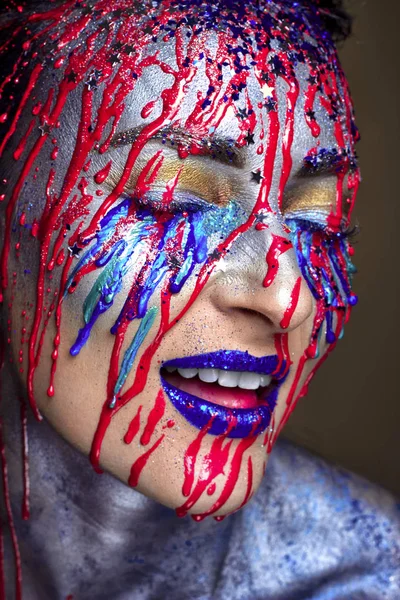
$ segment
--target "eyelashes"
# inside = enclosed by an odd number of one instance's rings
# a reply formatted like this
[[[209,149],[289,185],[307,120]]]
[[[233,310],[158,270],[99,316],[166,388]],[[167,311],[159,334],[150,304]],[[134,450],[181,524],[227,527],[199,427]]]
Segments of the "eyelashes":
[[[286,218],[285,222],[292,233],[299,230],[313,233],[317,233],[323,236],[324,240],[329,243],[333,243],[338,241],[354,239],[359,233],[359,228],[356,226],[343,226],[343,228],[338,231],[332,231],[328,226],[325,219],[325,223],[315,221],[301,217],[290,216],[290,218]]]
[[[154,215],[159,215],[163,217],[190,214],[201,212],[203,213],[220,208],[213,203],[208,202],[196,196],[192,193],[183,191],[175,192],[172,197],[168,200],[165,195],[165,189],[158,189],[156,190],[151,190],[141,196],[129,196],[139,210],[148,212]],[[359,229],[354,226],[344,226],[340,231],[331,231],[327,225],[327,215],[325,211],[307,211],[307,215],[296,216],[293,211],[288,215],[284,215],[285,223],[291,231],[300,230],[321,234],[328,243],[332,243],[336,241],[353,239],[359,233]]]
[[[165,194],[166,190],[153,190],[141,196],[134,195],[130,196],[128,195],[135,204],[139,210],[146,210],[155,215],[183,215],[187,213],[206,212],[218,207],[199,198],[187,192],[175,192],[171,198],[167,198]]]

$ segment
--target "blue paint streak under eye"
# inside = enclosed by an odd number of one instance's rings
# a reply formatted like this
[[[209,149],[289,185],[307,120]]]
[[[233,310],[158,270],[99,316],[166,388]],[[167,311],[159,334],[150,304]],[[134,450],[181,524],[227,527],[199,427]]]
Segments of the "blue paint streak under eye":
[[[191,275],[196,265],[204,263],[207,259],[210,236],[217,233],[226,237],[243,222],[244,214],[234,202],[230,203],[225,207],[209,207],[205,210],[191,211],[184,217],[181,213],[172,214],[161,222],[157,213],[151,211],[151,207],[141,207],[135,211],[136,222],[127,226],[123,237],[110,245],[119,222],[127,216],[134,200],[128,198],[123,200],[106,215],[101,221],[92,246],[86,250],[69,278],[66,289],[67,291],[81,270],[93,261],[97,267],[103,269],[86,298],[83,309],[85,325],[79,330],[76,340],[70,350],[71,355],[76,356],[87,342],[97,319],[111,307],[117,294],[122,290],[123,282],[129,271],[134,269],[138,253],[143,251],[152,262],[151,267],[127,298],[119,315],[111,329],[112,334],[116,333],[123,319],[142,319],[146,317],[149,304],[155,291],[165,278],[169,278],[168,286],[172,293],[178,293]],[[172,268],[170,258],[174,255],[173,240],[177,237],[178,229],[183,226],[185,228],[182,247],[176,249],[177,255],[184,257],[180,269]],[[156,244],[156,258],[151,258],[154,254],[154,244]]]
[[[125,352],[120,371],[114,390],[114,396],[112,401],[110,404],[110,408],[114,408],[116,400],[116,396],[123,386],[136,358],[138,352],[148,333],[153,325],[158,312],[157,307],[151,307],[145,316],[140,322],[139,327],[129,347]]]
[[[314,223],[301,219],[288,219],[288,224],[291,230],[291,239],[296,251],[299,267],[314,297],[318,300],[323,299],[327,309],[325,317],[327,330],[325,339],[329,343],[333,343],[337,340],[333,330],[333,313],[328,307],[339,308],[341,303],[345,306],[354,305],[358,299],[351,292],[351,279],[356,270],[351,260],[346,243],[340,235],[334,239],[328,237],[321,241],[321,249],[327,253],[331,268],[330,277],[324,266],[318,271],[310,262],[310,253],[313,242],[313,233],[318,229],[322,235],[324,231]],[[338,250],[342,253],[346,266],[345,270],[340,264],[338,258]],[[319,281],[323,289],[323,297],[321,298],[314,281]],[[321,337],[322,323],[317,335]],[[339,340],[343,336],[343,326],[339,336]]]

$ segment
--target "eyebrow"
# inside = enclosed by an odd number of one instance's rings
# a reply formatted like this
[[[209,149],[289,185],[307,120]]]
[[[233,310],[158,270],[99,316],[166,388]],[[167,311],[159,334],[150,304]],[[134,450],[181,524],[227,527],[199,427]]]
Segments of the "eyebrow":
[[[201,150],[198,155],[210,157],[223,164],[240,168],[245,165],[245,154],[243,148],[236,147],[234,139],[221,136],[213,133],[208,136],[202,137],[198,137],[178,126],[170,125],[161,129],[147,140],[161,140],[165,145],[168,141],[169,146],[176,149],[181,145],[189,149],[193,144]],[[138,138],[144,127],[138,126],[122,132],[115,134],[111,141],[110,147],[115,148],[133,144]],[[197,153],[191,153],[191,156],[195,157]]]

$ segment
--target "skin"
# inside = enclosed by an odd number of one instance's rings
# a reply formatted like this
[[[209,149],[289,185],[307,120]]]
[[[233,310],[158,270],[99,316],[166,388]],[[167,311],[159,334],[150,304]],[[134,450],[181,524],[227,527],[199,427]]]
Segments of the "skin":
[[[301,89],[295,112],[294,138],[291,150],[292,166],[285,189],[283,204],[279,206],[279,187],[283,164],[282,153],[278,151],[274,164],[266,226],[260,230],[253,226],[237,237],[226,254],[218,261],[206,284],[192,305],[163,337],[151,361],[144,389],[113,416],[101,447],[100,466],[124,482],[128,482],[132,465],[146,451],[139,440],[160,388],[160,364],[168,360],[221,350],[240,350],[259,357],[276,353],[277,335],[286,335],[291,363],[289,374],[280,389],[269,438],[263,431],[246,451],[235,486],[228,500],[213,516],[226,515],[238,509],[244,500],[248,483],[247,457],[251,457],[253,469],[252,494],[256,491],[262,479],[271,445],[300,392],[315,368],[332,348],[322,335],[318,358],[302,361],[312,335],[316,309],[316,302],[299,266],[294,247],[280,256],[278,273],[269,288],[262,285],[267,272],[266,256],[275,235],[290,239],[287,218],[316,219],[326,228],[336,201],[337,174],[333,172],[303,178],[299,172],[316,141],[304,117],[308,70],[299,64],[294,70]],[[52,316],[46,330],[41,356],[34,374],[34,397],[38,409],[62,437],[88,456],[106,397],[108,366],[115,338],[110,332],[135,281],[135,273],[129,270],[112,307],[96,322],[88,342],[76,358],[69,355],[82,321],[82,306],[98,276],[98,271],[85,276],[73,294],[68,294],[64,302],[53,397],[48,395],[55,324]],[[182,160],[174,147],[156,138],[146,143],[130,175],[126,190],[128,196],[149,160],[160,150],[165,159],[153,187],[161,189],[182,169],[176,192],[189,192],[209,203],[224,204],[233,199],[241,210],[241,223],[251,216],[261,187],[250,175],[262,169],[265,161],[267,128],[262,153],[256,153],[263,127],[258,117],[253,132],[256,143],[241,146],[241,165],[223,164],[208,156],[190,155]],[[165,411],[152,436],[150,446],[164,434],[160,448],[153,453],[140,475],[136,490],[171,508],[180,507],[186,500],[182,493],[184,478],[183,460],[186,450],[199,434],[174,408],[165,395]],[[12,323],[9,350],[14,362],[7,365],[7,377],[20,380],[14,385],[26,391],[27,353],[19,363],[21,330],[27,309],[31,324],[33,316],[29,306],[36,303],[36,275],[40,262],[38,242],[24,229],[18,259],[13,251],[10,255],[8,272],[17,274],[5,290],[5,306]],[[34,199],[27,221],[40,217],[51,165],[57,170],[51,193],[59,196],[80,126],[81,96],[77,93],[71,96],[60,117],[60,124],[55,133],[59,150],[56,161],[48,160],[52,147],[50,135],[37,163],[38,171],[30,173],[19,196],[15,213],[20,215]],[[94,196],[86,220],[87,224],[121,179],[131,146],[110,147],[106,153],[90,152],[91,165],[84,175],[88,182],[86,194]],[[127,97],[117,133],[150,123],[159,115],[160,108],[144,120],[141,114],[142,108],[171,86],[172,77],[156,66],[144,70],[137,86]],[[199,91],[206,95],[209,83],[201,65],[196,75],[186,87],[175,120],[182,124],[187,121]],[[321,103],[315,103],[315,118],[321,128],[318,143],[321,148],[340,150],[332,121]],[[199,264],[178,294],[172,296],[170,321],[184,310],[194,289],[200,269]],[[189,512],[195,514],[207,513],[225,486],[229,468],[215,478],[216,490],[211,496],[203,493]],[[241,134],[235,110],[228,110],[214,134],[236,140]],[[13,185],[21,171],[21,162],[14,159],[15,139],[2,159],[3,176]],[[287,85],[281,77],[277,80],[275,92],[279,102],[280,148],[286,119],[285,103]],[[35,101],[45,101],[48,90],[61,73],[49,67],[35,90]],[[168,42],[156,42],[164,63],[176,69],[175,38]],[[215,436],[204,435],[196,462],[195,481],[215,440]],[[124,443],[124,436],[140,404],[142,408],[140,432],[131,444]],[[247,82],[248,96],[253,106],[264,99],[252,67]],[[283,329],[281,323],[299,277],[301,281],[299,295],[288,327]],[[214,32],[202,38],[199,49],[215,54],[221,35]],[[104,182],[96,183],[94,176],[112,160],[112,167]],[[123,348],[128,347],[138,327],[137,319],[129,325]],[[123,389],[128,389],[135,381],[138,358],[128,373]],[[23,110],[19,125],[21,133],[29,127],[31,110]],[[159,325],[158,315],[138,356],[156,335]],[[53,280],[47,282],[50,297],[59,284],[60,270],[55,269]],[[17,226],[12,238],[12,247],[19,239],[22,229]],[[242,440],[233,440],[229,453],[230,459]],[[154,294],[148,307],[159,306],[159,294]],[[218,236],[209,243],[209,251],[218,244]],[[94,100],[97,107],[101,96],[100,91]],[[6,227],[3,210],[2,236]],[[230,77],[225,68],[224,84]],[[62,244],[68,254],[68,243]],[[264,109],[264,124],[268,117]]]

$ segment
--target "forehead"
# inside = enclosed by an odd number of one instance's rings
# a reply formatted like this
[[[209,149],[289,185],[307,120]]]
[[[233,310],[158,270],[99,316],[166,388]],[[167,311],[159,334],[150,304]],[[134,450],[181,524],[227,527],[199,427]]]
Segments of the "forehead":
[[[308,4],[277,2],[165,2],[133,4],[119,1],[96,2],[95,10],[76,8],[80,3],[66,4],[66,8],[36,18],[32,56],[38,72],[30,102],[41,100],[40,118],[45,128],[55,104],[60,107],[56,135],[69,144],[71,140],[96,129],[86,150],[98,149],[100,153],[121,144],[123,132],[128,131],[130,143],[136,141],[141,130],[146,129],[146,138],[170,136],[182,155],[208,153],[223,140],[229,150],[261,165],[268,145],[268,136],[276,115],[282,142],[289,134],[293,161],[300,164],[307,156],[314,164],[321,153],[335,152],[352,156],[355,136],[352,108],[346,82],[338,62],[334,45],[321,26],[316,10]]]

